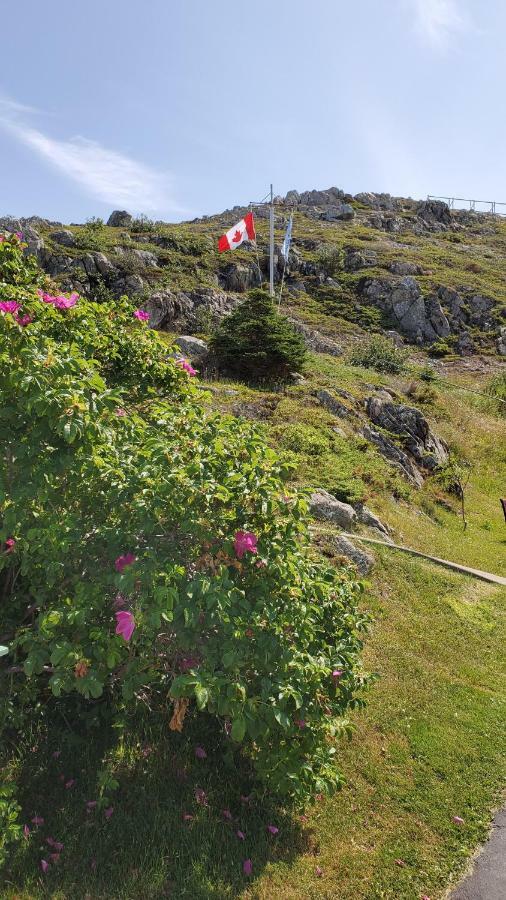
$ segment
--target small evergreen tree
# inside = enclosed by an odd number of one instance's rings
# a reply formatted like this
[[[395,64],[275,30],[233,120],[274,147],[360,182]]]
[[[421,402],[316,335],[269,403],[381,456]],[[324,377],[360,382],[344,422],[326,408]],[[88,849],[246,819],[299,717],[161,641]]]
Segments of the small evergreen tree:
[[[249,292],[247,299],[222,321],[212,336],[210,346],[219,366],[230,373],[253,381],[285,380],[291,371],[300,371],[304,364],[306,353],[303,339],[286,318],[278,313],[271,297],[265,290],[256,289]]]

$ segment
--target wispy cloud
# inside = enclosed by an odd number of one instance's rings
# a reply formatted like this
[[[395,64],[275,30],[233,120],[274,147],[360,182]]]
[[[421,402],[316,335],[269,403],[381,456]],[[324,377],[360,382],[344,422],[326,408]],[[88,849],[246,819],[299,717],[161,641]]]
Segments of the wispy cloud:
[[[175,202],[171,190],[171,179],[167,174],[159,173],[146,165],[123,154],[105,147],[96,141],[78,135],[65,140],[54,139],[26,122],[27,114],[37,111],[0,95],[0,124],[14,137],[63,174],[78,183],[83,189],[102,202],[119,207],[125,207],[134,212],[151,212],[160,211],[183,215],[188,212]]]
[[[467,12],[463,9],[460,0],[409,0],[410,6],[414,9],[416,30],[423,40],[433,48],[440,49],[446,46],[453,35],[468,30],[471,24]]]

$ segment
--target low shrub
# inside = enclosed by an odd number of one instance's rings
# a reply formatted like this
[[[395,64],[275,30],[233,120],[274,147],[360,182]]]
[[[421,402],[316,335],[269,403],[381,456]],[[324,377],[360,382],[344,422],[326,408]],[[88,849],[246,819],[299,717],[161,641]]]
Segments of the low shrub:
[[[231,314],[224,318],[210,338],[210,348],[221,368],[228,373],[253,382],[280,381],[286,380],[292,371],[301,371],[304,365],[306,354],[303,338],[291,325],[285,317],[279,314],[270,295],[260,288],[249,292],[248,296]]]
[[[408,356],[408,352],[395,346],[392,341],[380,335],[375,335],[365,344],[355,347],[350,357],[350,361],[352,365],[361,366],[383,373],[398,374],[405,371]]]
[[[270,790],[303,801],[313,793],[334,789],[341,781],[335,764],[336,738],[348,731],[347,710],[363,703],[359,693],[367,681],[359,666],[360,634],[367,621],[357,608],[360,585],[315,561],[309,549],[306,501],[286,489],[289,468],[268,448],[255,426],[206,412],[191,385],[191,371],[166,358],[165,346],[124,301],[118,313],[77,299],[38,294],[36,273],[22,257],[19,240],[0,241],[0,455],[0,589],[3,595],[2,630],[9,654],[1,659],[0,684],[14,721],[28,723],[36,708],[51,697],[80,696],[83,712],[98,700],[114,710],[168,709],[171,730],[183,731],[186,715],[213,715],[221,726],[224,755],[240,747]],[[252,300],[265,310],[264,297]]]

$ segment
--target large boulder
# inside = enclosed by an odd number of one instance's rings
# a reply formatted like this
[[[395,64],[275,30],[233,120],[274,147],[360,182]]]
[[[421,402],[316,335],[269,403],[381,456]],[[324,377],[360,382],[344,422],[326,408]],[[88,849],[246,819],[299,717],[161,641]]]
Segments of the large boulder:
[[[206,342],[194,336],[183,335],[176,337],[176,343],[184,356],[190,359],[191,362],[197,364],[202,364],[207,360],[209,353],[209,349]]]
[[[321,389],[316,392],[316,396],[321,405],[334,416],[344,419],[348,419],[353,415],[353,411],[349,409],[346,405],[342,403],[325,389]]]
[[[143,307],[150,313],[150,324],[155,328],[166,330],[202,331],[202,322],[205,318],[212,325],[218,324],[219,320],[232,311],[239,301],[239,297],[211,288],[199,288],[189,291],[173,291],[169,289],[163,289],[155,290],[149,297]]]
[[[124,210],[116,210],[111,213],[107,222],[107,226],[112,227],[127,227],[131,225],[132,219],[132,215]]]
[[[355,248],[345,248],[343,267],[346,272],[355,272],[362,268],[373,267],[378,264],[378,260],[377,253],[372,250],[363,249],[359,250]]]
[[[257,264],[253,263],[246,265],[235,263],[230,263],[218,271],[219,286],[228,291],[242,293],[260,285],[262,281],[261,273]]]
[[[323,520],[329,521],[346,530],[351,530],[355,525],[357,521],[357,514],[351,505],[342,502],[323,489],[319,489],[310,496],[310,510],[314,517]]]
[[[400,205],[400,201],[396,198],[386,193],[361,192],[355,195],[354,199],[364,206],[374,209],[388,210],[391,211],[399,209]]]
[[[365,425],[362,431],[362,436],[376,446],[381,455],[403,475],[414,487],[421,488],[424,482],[422,474],[406,453],[390,440],[384,433]]]
[[[496,345],[497,351],[500,356],[506,357],[506,326],[500,326],[499,333],[497,339]]]
[[[340,203],[340,204],[326,208],[321,217],[324,221],[352,221],[355,217],[355,212],[352,206],[347,203]]]
[[[65,229],[62,229],[51,232],[51,239],[58,244],[67,247],[75,247],[77,244],[75,236],[71,230]]]
[[[416,208],[416,215],[425,223],[432,226],[436,223],[440,225],[447,226],[452,223],[452,218],[450,210],[447,204],[442,201],[436,200],[427,200],[419,203]]]
[[[369,397],[366,402],[366,410],[369,417],[374,424],[401,437],[404,449],[414,458],[416,464],[421,467],[432,471],[448,463],[448,449],[446,443],[433,432],[421,411],[416,408],[384,401],[376,397]]]
[[[337,553],[349,560],[354,564],[360,574],[365,576],[369,573],[375,561],[374,556],[370,553],[365,551],[362,547],[358,547],[348,538],[341,535],[335,535],[332,542]]]
[[[389,529],[367,506],[362,503],[354,503],[353,505],[358,517],[358,521],[366,526],[374,529],[380,532],[385,536],[389,536]]]
[[[343,351],[341,347],[334,341],[297,319],[291,316],[286,317],[294,329],[303,336],[306,347],[313,352],[327,354],[336,357],[342,355]]]

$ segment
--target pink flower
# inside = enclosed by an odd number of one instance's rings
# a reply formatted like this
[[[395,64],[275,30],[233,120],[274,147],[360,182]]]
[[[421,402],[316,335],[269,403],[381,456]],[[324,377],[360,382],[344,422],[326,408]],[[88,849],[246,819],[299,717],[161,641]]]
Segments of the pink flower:
[[[200,788],[196,788],[195,793],[195,798],[197,803],[203,806],[207,806],[208,804],[207,796],[204,790]]]
[[[57,863],[59,861],[60,857],[60,853],[55,852],[50,854],[50,858],[53,863]]]
[[[190,375],[191,377],[197,375],[197,370],[194,369],[188,360],[181,359],[176,360],[176,364]]]
[[[322,877],[323,875],[323,870],[320,866],[316,866],[315,869],[315,873],[317,877]]]
[[[332,671],[332,678],[335,680],[339,680],[342,676],[344,671],[337,669]]]
[[[115,609],[119,609],[126,604],[126,599],[121,593],[117,593],[113,601],[113,606]]]
[[[87,801],[86,805],[87,809],[88,813],[89,812],[94,809],[97,805],[97,801],[95,800],[91,800],[93,801]]]
[[[56,308],[61,309],[69,309],[75,306],[79,297],[76,293],[72,293],[69,299],[62,295],[53,298],[53,302]]]
[[[253,868],[251,859],[246,859],[243,863],[243,870],[244,874],[248,876],[252,874],[252,870]]]
[[[46,860],[42,859],[41,858],[40,865],[41,869],[43,873],[46,873],[49,867],[49,863]]]
[[[58,853],[62,851],[64,847],[64,844],[58,841],[54,841],[53,846],[55,851],[59,852]]]
[[[308,816],[303,814],[299,816],[299,820],[304,823],[306,823],[309,821],[309,817]]]
[[[21,304],[16,301],[0,301],[0,311],[7,313],[16,314],[20,308]]]
[[[125,409],[123,408],[119,408],[119,407],[115,409],[115,414],[119,417],[123,417],[127,415],[127,413]]]
[[[422,895],[421,900],[431,900],[431,898],[427,895]]]
[[[195,750],[195,755],[197,759],[202,759],[200,760],[207,758],[207,754],[205,750],[205,749],[200,746],[197,746]]]
[[[115,613],[117,623],[115,633],[122,636],[127,643],[129,641],[135,628],[135,619],[131,612],[122,610]]]
[[[179,667],[181,672],[186,672],[190,669],[198,667],[199,663],[199,659],[195,657],[183,657],[179,662]]]
[[[65,784],[65,789],[70,789],[75,785],[76,781],[75,779],[71,778]]]
[[[306,723],[305,720],[301,719],[297,719],[294,724],[300,729],[304,729],[306,727]]]
[[[238,531],[235,536],[234,543],[234,549],[238,558],[242,559],[245,553],[249,552],[253,554],[257,554],[257,538],[254,533],[248,532]]]
[[[114,810],[114,807],[111,806],[104,811],[104,815],[107,820],[109,820],[113,814]]]
[[[132,564],[136,561],[135,555],[129,552],[117,558],[114,563],[116,571],[122,573],[125,567]]]
[[[454,817],[453,815],[452,822],[455,824],[459,825],[463,825],[464,824],[464,820],[460,816],[456,815]]]
[[[236,834],[239,839],[241,840],[245,840],[245,835],[241,830],[237,830]]]
[[[2,243],[6,241],[6,239],[5,235],[1,234],[0,235],[0,243]]]
[[[189,821],[193,820],[194,816],[188,813],[183,813],[183,821]]]
[[[5,542],[5,552],[8,553],[14,552],[13,551],[16,544],[16,540],[12,538],[8,538]]]
[[[29,826],[25,824],[23,830],[24,837],[26,838],[30,835],[30,831]]]
[[[18,324],[22,327],[25,327],[33,321],[32,317],[28,314],[26,314],[20,317],[18,315],[17,320]]]
[[[395,862],[396,865],[402,868],[405,868],[406,866],[406,862],[401,859],[396,859]]]
[[[44,818],[38,816],[34,816],[31,821],[33,822],[31,823],[37,826],[45,824],[44,823]]]
[[[278,834],[279,830],[276,826],[272,825],[268,825],[267,828],[269,832],[273,835],[274,835]]]
[[[42,290],[38,289],[37,293],[40,299],[44,302],[48,304],[53,304],[56,302],[56,298],[48,293]]]
[[[53,847],[55,843],[54,839],[52,837],[48,837],[46,838],[46,842],[49,846]]]
[[[232,821],[233,818],[230,810],[228,809],[223,809],[222,812],[223,818],[228,821]]]
[[[137,309],[133,314],[139,321],[143,321],[144,322],[149,320],[150,316],[147,312],[141,309]]]

